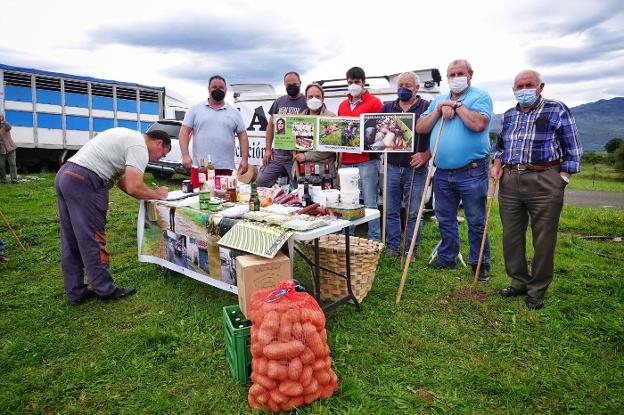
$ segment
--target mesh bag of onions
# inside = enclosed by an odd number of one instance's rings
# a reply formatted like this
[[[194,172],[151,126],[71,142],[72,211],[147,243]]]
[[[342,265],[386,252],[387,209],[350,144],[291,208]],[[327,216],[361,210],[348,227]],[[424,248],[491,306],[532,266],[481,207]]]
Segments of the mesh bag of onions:
[[[248,315],[252,323],[251,336],[252,370],[251,378],[252,382],[248,395],[248,403],[252,409],[262,409],[272,412],[287,411],[312,402],[318,399],[331,397],[338,386],[337,376],[331,368],[331,361],[325,326],[325,315],[313,297],[307,293],[296,291],[296,283],[290,279],[279,282],[278,287],[259,290],[253,293],[249,301]]]

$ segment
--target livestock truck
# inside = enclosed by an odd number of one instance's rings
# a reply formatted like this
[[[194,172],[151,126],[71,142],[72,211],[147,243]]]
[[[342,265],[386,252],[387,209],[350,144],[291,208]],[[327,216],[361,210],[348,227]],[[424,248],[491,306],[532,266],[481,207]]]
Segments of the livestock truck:
[[[143,132],[153,123],[162,118],[182,120],[188,107],[182,98],[164,88],[110,80],[12,66],[0,64],[0,112],[4,114],[7,122],[12,125],[12,136],[18,147],[17,154],[19,168],[34,167],[52,169],[59,166],[99,132],[115,127],[124,127]]]

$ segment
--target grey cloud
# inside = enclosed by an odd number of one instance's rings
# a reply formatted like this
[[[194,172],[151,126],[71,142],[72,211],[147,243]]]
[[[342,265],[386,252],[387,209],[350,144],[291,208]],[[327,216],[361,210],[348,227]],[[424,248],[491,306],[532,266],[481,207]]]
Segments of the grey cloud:
[[[623,18],[621,0],[603,0],[596,2],[571,2],[567,0],[555,0],[547,3],[541,2],[518,2],[511,5],[509,15],[514,17],[512,24],[516,25],[520,22],[520,29],[524,32],[535,32],[552,36],[563,36],[580,33],[614,19]],[[562,9],[563,13],[556,12]]]
[[[527,52],[527,57],[531,65],[538,66],[545,66],[567,64],[579,63],[596,59],[609,57],[624,51],[624,32],[620,31],[611,31],[599,28],[596,28],[585,31],[586,37],[580,46],[572,47],[543,46],[530,48]]]
[[[229,83],[252,82],[276,80],[281,79],[284,73],[291,71],[301,72],[305,69],[305,65],[295,63],[289,59],[282,58],[272,59],[254,59],[250,57],[242,61],[234,60],[229,64],[216,66],[208,64],[197,64],[173,67],[165,72],[168,76],[206,83],[209,77],[214,74],[221,74]]]
[[[624,78],[622,58],[619,63],[616,59],[616,64],[599,61],[587,67],[577,69],[573,65],[569,67],[564,71],[560,70],[550,70],[542,72],[542,77],[547,84],[564,84],[580,82],[597,81],[616,78]]]
[[[91,41],[95,44],[115,43],[139,47],[145,47],[159,49],[173,49],[204,53],[216,53],[234,50],[252,50],[274,44],[281,45],[286,39],[289,44],[306,46],[309,42],[296,32],[290,32],[286,29],[277,31],[268,27],[264,28],[240,22],[215,20],[208,17],[198,17],[193,19],[177,19],[165,20],[148,24],[133,24],[125,26],[101,27],[90,32]]]
[[[291,70],[302,72],[325,54],[309,39],[295,29],[289,28],[287,24],[280,25],[279,30],[268,26],[258,26],[258,22],[225,22],[206,17],[197,17],[189,21],[169,20],[138,25],[99,28],[90,33],[93,43],[98,45],[112,43],[161,50],[175,50],[189,53],[191,64],[177,66],[167,71],[168,75],[196,81],[206,81],[211,74],[220,73],[230,82],[250,82],[271,79],[280,79],[284,72]]]

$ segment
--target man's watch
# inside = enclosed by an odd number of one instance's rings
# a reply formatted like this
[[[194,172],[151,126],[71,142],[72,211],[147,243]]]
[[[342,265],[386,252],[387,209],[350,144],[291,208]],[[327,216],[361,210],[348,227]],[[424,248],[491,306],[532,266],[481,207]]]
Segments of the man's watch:
[[[459,101],[458,101],[453,105],[453,109],[456,110],[462,106],[463,106],[463,102]]]

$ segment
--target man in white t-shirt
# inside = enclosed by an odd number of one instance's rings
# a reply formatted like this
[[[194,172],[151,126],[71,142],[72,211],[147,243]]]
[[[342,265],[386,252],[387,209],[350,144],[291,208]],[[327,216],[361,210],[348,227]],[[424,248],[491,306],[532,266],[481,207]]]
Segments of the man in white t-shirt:
[[[151,189],[144,184],[143,177],[148,161],[158,161],[171,150],[171,140],[166,132],[158,130],[151,131],[145,134],[125,128],[113,128],[100,133],[86,144],[60,168],[55,180],[60,220],[61,252],[61,264],[66,292],[70,304],[77,305],[94,296],[105,300],[121,298],[134,293],[135,288],[121,288],[114,286],[109,267],[109,255],[106,249],[106,238],[105,229],[108,206],[108,191],[115,184],[126,193],[138,199],[161,199],[169,195],[166,187]],[[90,290],[84,280],[85,270],[93,287]]]

